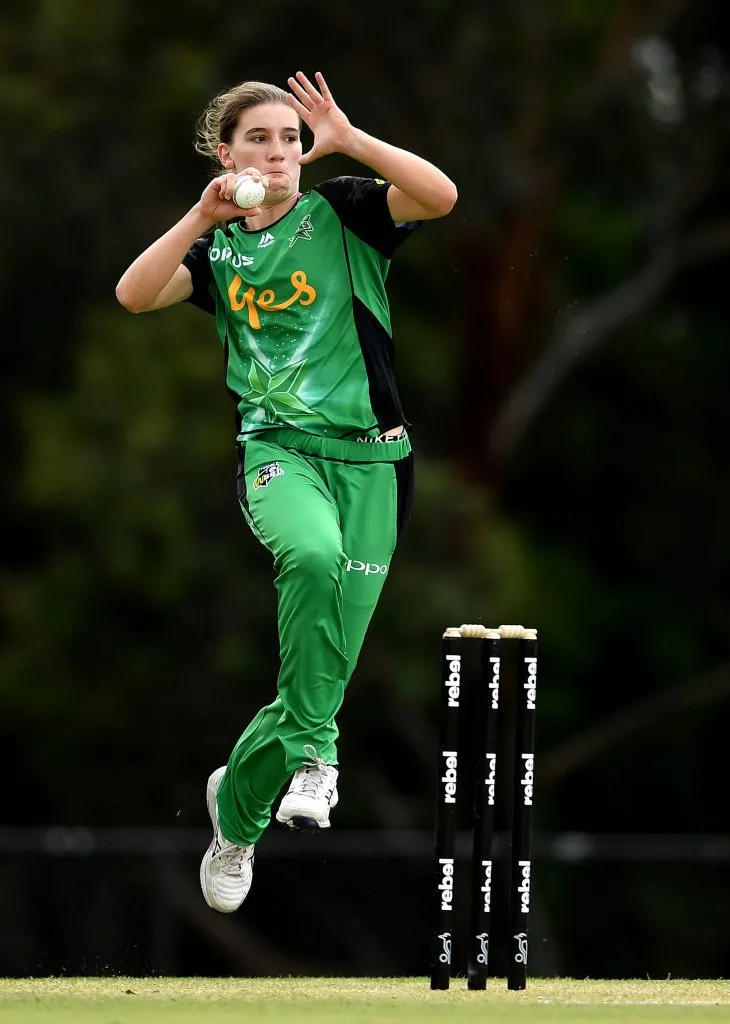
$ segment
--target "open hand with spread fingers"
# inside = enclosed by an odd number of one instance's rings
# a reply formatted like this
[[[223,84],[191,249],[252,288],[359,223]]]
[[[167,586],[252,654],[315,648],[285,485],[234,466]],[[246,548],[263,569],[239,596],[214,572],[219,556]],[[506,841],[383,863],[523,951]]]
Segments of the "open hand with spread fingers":
[[[292,93],[288,97],[290,104],[313,133],[314,138],[312,148],[298,160],[300,164],[309,163],[327,154],[335,152],[346,152],[348,143],[354,133],[354,129],[344,112],[338,107],[321,73],[316,71],[315,76],[318,88],[301,72],[297,72],[296,77],[289,77],[287,81]]]

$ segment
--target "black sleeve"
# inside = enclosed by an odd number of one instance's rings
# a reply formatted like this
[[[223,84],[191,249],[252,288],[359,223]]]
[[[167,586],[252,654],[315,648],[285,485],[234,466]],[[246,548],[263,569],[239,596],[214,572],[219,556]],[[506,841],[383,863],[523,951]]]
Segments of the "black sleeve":
[[[343,176],[328,180],[314,187],[314,191],[318,192],[331,205],[341,222],[361,240],[389,259],[400,245],[420,226],[421,221],[394,223],[387,202],[387,195],[391,182],[361,177]]]
[[[191,273],[193,291],[186,301],[211,314],[215,314],[215,303],[211,288],[213,281],[208,254],[212,239],[212,235],[206,235],[196,240],[184,257],[182,263]]]

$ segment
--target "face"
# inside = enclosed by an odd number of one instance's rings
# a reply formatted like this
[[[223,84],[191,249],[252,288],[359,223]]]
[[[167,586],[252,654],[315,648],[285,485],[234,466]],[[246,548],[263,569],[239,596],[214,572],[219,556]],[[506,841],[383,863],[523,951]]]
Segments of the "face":
[[[248,167],[254,167],[268,177],[267,200],[264,205],[274,205],[297,193],[301,168],[298,162],[302,149],[298,117],[290,107],[282,103],[267,103],[245,110],[241,115],[229,144],[221,143],[218,148],[219,159],[227,170],[238,172]]]

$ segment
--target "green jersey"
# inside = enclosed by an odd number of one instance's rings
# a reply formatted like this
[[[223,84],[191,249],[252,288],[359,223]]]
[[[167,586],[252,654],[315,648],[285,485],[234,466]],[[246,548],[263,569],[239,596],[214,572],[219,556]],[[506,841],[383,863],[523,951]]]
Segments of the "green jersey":
[[[326,181],[305,193],[282,218],[262,230],[246,230],[245,220],[233,221],[196,241],[183,260],[192,277],[193,291],[189,301],[214,315],[225,355],[226,386],[237,405],[238,440],[282,426],[324,437],[345,439],[370,438],[406,422],[394,381],[391,327],[385,282],[392,253],[419,224],[394,224],[386,201],[389,183],[367,178],[342,177]]]

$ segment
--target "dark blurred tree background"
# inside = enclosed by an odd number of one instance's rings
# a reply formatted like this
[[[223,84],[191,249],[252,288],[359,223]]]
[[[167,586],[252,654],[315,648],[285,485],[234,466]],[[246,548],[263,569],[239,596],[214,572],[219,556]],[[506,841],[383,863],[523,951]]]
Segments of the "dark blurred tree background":
[[[301,7],[279,0],[238,9],[188,0],[169,5],[20,0],[1,15],[0,99],[6,142],[0,154],[5,244],[0,282],[5,326],[0,354],[3,484],[0,494],[0,737],[9,771],[2,816],[8,825],[206,825],[201,786],[257,708],[271,699],[276,673],[275,607],[269,558],[248,533],[234,498],[233,406],[223,388],[221,353],[209,318],[187,306],[134,318],[115,303],[113,287],[129,261],[197,200],[210,170],[191,148],[196,116],[214,92],[246,77],[284,83],[293,70],[322,70],[354,124],[436,161],[457,182],[461,198],[451,217],[422,229],[397,256],[390,277],[400,383],[419,460],[416,508],[341,715],[344,798],[336,816],[338,828],[428,828],[432,824],[439,635],[448,623],[520,621],[541,634],[537,827],[541,832],[720,833],[726,830],[726,806],[706,794],[727,777],[723,718],[728,712],[730,597],[726,275],[730,266],[728,171],[730,9],[709,0],[515,0],[514,4],[403,2],[376,17],[332,0]],[[641,921],[650,968],[702,972],[698,958],[665,951],[666,936],[697,917],[722,963],[730,886],[683,880],[684,901],[671,918],[677,878],[654,871],[624,882],[608,869],[592,883],[610,893],[600,930],[619,943],[627,921]],[[538,897],[562,973],[584,969],[574,874],[548,870]],[[332,156],[304,170],[303,183],[362,169]]]

